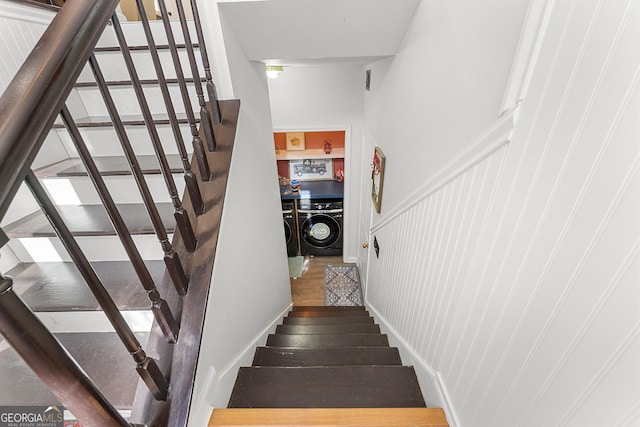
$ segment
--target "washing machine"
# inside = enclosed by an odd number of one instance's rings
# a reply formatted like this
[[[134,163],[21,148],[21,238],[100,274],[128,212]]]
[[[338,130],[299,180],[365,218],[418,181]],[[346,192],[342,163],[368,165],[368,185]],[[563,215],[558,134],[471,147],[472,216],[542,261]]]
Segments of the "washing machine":
[[[343,249],[343,199],[302,199],[298,201],[298,219],[300,238],[300,249],[301,255],[335,256],[342,255]]]
[[[282,210],[285,234],[285,238],[288,257],[294,257],[298,255],[298,239],[296,222],[295,211],[294,212],[295,205],[293,201],[282,201]]]

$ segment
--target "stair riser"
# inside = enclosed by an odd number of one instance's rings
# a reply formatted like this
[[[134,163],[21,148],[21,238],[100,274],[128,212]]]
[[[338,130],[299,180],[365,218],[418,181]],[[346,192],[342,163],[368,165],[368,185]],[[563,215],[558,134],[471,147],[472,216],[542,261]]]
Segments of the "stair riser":
[[[101,204],[100,199],[89,177],[66,177],[62,178],[44,178],[43,183],[57,205]],[[104,176],[104,180],[112,196],[116,203],[142,203],[143,201],[137,188],[135,180],[132,176]],[[156,203],[171,202],[164,178],[159,174],[150,174],[145,176],[147,184]],[[173,177],[180,196],[183,196],[185,185],[184,178],[182,173],[173,173]]]
[[[386,335],[368,334],[330,335],[282,335],[277,334],[273,335],[269,335],[267,341],[267,346],[290,347],[310,348],[317,347],[363,346],[388,346],[389,343]]]
[[[133,88],[129,86],[118,86],[110,88],[110,92],[118,112],[121,116],[128,115],[134,115],[141,116],[142,112]],[[86,109],[86,115],[91,116],[108,116],[108,112],[98,88],[78,88],[76,90]],[[147,103],[152,114],[157,115],[166,115],[167,112],[160,88],[156,86],[144,86],[144,92]],[[175,111],[179,114],[185,114],[185,109],[178,85],[170,85],[169,90]],[[194,86],[189,84],[189,91],[192,110],[199,114],[199,107],[198,100]],[[76,117],[82,117],[83,112],[71,112]]]
[[[79,129],[85,143],[94,157],[111,156],[123,156],[123,150],[113,127],[90,127]],[[156,155],[146,126],[137,126],[126,126],[127,134],[135,152],[139,155]],[[164,150],[166,154],[177,154],[179,153],[170,124],[155,125]],[[66,150],[71,157],[77,157],[78,153],[66,129],[53,129],[54,137],[59,138],[62,142]],[[188,124],[185,123],[180,125],[181,134],[188,153],[192,153],[192,138],[190,128]]]
[[[371,325],[347,324],[345,325],[278,325],[276,329],[276,334],[287,334],[291,335],[296,334],[353,334],[380,334],[380,329],[378,325]]]
[[[366,311],[365,306],[293,306],[291,311],[314,311],[331,312],[360,311]]]
[[[56,238],[18,238],[10,240],[8,245],[20,262],[49,262],[72,261],[60,241]],[[117,236],[102,236],[98,237],[75,237],[89,261],[126,261],[128,258]],[[164,255],[155,235],[133,235],[133,239],[144,260],[162,260]],[[172,234],[168,238],[172,240]]]
[[[283,324],[288,325],[329,325],[352,324],[374,324],[374,319],[371,317],[364,317],[359,317],[290,317],[283,318]]]
[[[308,367],[315,366],[345,366],[368,365],[402,365],[397,348],[373,347],[318,348],[314,349],[305,349],[285,347],[259,347],[256,351],[253,362],[253,366],[275,366],[288,367],[304,366]]]
[[[312,318],[314,317],[318,318],[325,317],[369,317],[369,314],[365,311],[356,311],[338,312],[316,311],[293,311],[288,314],[288,317],[308,317]]]

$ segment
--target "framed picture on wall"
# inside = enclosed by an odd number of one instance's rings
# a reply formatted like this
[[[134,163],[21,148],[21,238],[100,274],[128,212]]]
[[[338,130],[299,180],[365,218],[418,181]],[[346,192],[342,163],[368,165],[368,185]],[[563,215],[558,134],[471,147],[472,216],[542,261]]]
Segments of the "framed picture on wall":
[[[310,180],[333,180],[333,164],[332,159],[305,159],[303,160],[289,160],[290,176],[291,180],[309,181]]]
[[[300,151],[305,150],[305,136],[304,132],[294,132],[290,133],[286,133],[286,151]]]
[[[381,202],[384,177],[384,173],[386,158],[379,147],[375,147],[372,165],[372,199],[377,213],[380,213],[381,209]]]

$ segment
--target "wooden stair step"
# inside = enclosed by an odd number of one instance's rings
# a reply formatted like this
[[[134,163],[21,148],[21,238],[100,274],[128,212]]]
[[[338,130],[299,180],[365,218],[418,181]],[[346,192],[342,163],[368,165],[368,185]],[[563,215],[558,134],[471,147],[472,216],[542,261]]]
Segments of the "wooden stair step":
[[[307,348],[320,347],[382,346],[388,346],[389,344],[387,336],[379,334],[341,334],[309,335],[296,335],[270,334],[267,339],[266,346],[287,347],[303,347]]]
[[[339,325],[277,325],[275,333],[279,334],[291,335],[295,334],[355,334],[380,334],[380,329],[378,325],[364,324],[341,324]]]
[[[88,176],[87,172],[80,158],[74,157],[57,162],[39,169],[35,171],[36,175],[41,178]],[[96,165],[102,176],[124,176],[131,175],[131,171],[125,156],[104,156],[93,158]],[[144,174],[160,174],[161,170],[156,156],[152,155],[142,155],[137,157],[141,169]],[[166,156],[170,166],[172,173],[180,173],[183,171],[180,156],[176,154],[170,154]]]
[[[288,325],[327,325],[350,324],[354,323],[359,324],[374,324],[374,319],[371,317],[358,316],[354,317],[328,317],[324,316],[322,317],[285,317],[283,320],[283,324]]]
[[[44,263],[22,263],[10,270],[7,274],[13,278],[13,286],[14,290],[32,310],[37,312],[90,311],[101,310],[95,298],[74,264],[70,262],[48,262]],[[102,262],[93,262],[92,266],[120,310],[144,310],[149,309],[151,305],[146,292],[140,283],[130,262],[126,261],[104,261]],[[155,283],[160,283],[166,271],[164,261],[144,261]]]
[[[116,333],[56,333],[56,337],[65,347],[111,403],[118,409],[130,409],[132,404],[139,377],[136,372],[134,360],[120,341]],[[6,406],[21,405],[36,405],[40,406],[61,405],[56,397],[47,387],[31,370],[7,342],[0,339],[0,402]],[[135,333],[140,343],[146,343],[148,334],[144,333]]]
[[[299,408],[304,407],[325,408],[378,407],[426,407],[413,368],[403,366],[341,367],[258,367],[240,368],[228,407],[233,408]]]
[[[357,311],[353,310],[349,311],[322,311],[302,310],[290,311],[287,317],[369,317],[369,312],[362,310]]]
[[[265,426],[330,426],[345,427],[349,426],[388,427],[445,427],[449,426],[443,409],[439,408],[247,408],[215,408],[212,413],[208,427],[254,426],[258,425]]]
[[[65,222],[75,236],[110,236],[116,234],[103,205],[82,205],[78,206],[68,205],[59,205],[57,208]],[[8,225],[4,229],[7,235],[12,238],[39,237],[55,237],[56,234],[42,211],[37,211]],[[154,230],[146,209],[143,204],[119,204],[118,208],[131,234],[135,235],[146,234],[154,234]],[[171,203],[157,203],[156,205],[168,233],[172,233],[175,227],[174,208]]]
[[[365,310],[365,306],[293,306],[291,311],[329,311],[334,312],[355,311],[361,311]]]
[[[329,348],[302,348],[280,347],[257,347],[252,366],[288,366],[292,367],[301,366],[344,366],[367,365],[402,365],[401,359],[397,348],[383,347],[351,347]]]

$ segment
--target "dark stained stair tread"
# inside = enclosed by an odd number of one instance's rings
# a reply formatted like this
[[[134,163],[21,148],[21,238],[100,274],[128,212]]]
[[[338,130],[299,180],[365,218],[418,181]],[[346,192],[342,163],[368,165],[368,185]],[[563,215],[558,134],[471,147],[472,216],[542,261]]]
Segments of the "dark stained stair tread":
[[[104,207],[100,205],[82,205],[78,206],[68,205],[61,205],[56,207],[72,233],[77,236],[98,236],[115,235],[115,232]],[[56,235],[45,215],[41,211],[37,211],[5,227],[6,234],[12,238],[35,237],[55,237]],[[118,208],[131,234],[153,234],[154,232],[150,218],[143,204],[119,204]],[[172,203],[157,203],[156,205],[161,216],[167,232],[172,233],[175,226],[175,220],[173,215],[174,209]]]
[[[267,339],[266,346],[293,347],[331,347],[354,346],[387,346],[389,345],[387,336],[378,334],[362,334],[310,335],[296,335],[270,334]]]
[[[328,317],[325,316],[321,317],[286,317],[282,320],[284,325],[323,325],[346,324],[374,324],[374,319],[370,317],[359,316],[355,317]]]
[[[380,334],[380,329],[378,325],[360,324],[343,324],[341,325],[278,325],[276,328],[276,334],[287,334],[291,335],[296,334],[376,334]]]
[[[61,333],[55,335],[106,397],[117,409],[130,409],[132,404],[139,376],[135,369],[135,363],[115,333]],[[0,339],[0,406],[24,405],[61,405],[54,395],[47,387],[30,369],[7,342]],[[147,334],[137,333],[136,335],[142,344],[146,343]]]
[[[298,310],[289,312],[288,317],[369,317],[369,313],[363,310],[361,311],[322,311],[302,310]]]
[[[232,408],[277,408],[332,407],[336,408],[355,407],[426,407],[413,368],[401,366],[357,366],[355,367],[303,367],[299,368],[275,367],[262,367],[240,368],[238,375],[228,406]]]
[[[366,365],[401,365],[401,359],[397,348],[383,347],[351,347],[329,348],[302,348],[280,347],[257,347],[252,366],[287,366],[291,367],[302,366],[343,366]]]
[[[80,158],[74,157],[57,162],[39,169],[35,171],[37,176],[42,178],[82,176],[87,176],[86,170]],[[131,175],[129,164],[125,156],[104,156],[100,157],[94,157],[93,159],[102,176],[122,176]],[[161,172],[158,160],[155,155],[142,155],[137,157],[141,169],[144,174],[160,174]],[[179,173],[183,171],[180,156],[170,154],[166,156],[173,173]]]
[[[101,310],[95,298],[74,264],[70,262],[49,262],[45,263],[22,263],[6,273],[13,278],[13,289],[33,311],[41,312],[54,311],[86,311]],[[150,308],[150,303],[146,292],[140,284],[131,263],[127,261],[105,261],[101,262],[93,262],[92,266],[120,310],[145,310]],[[155,283],[159,283],[165,273],[165,265],[163,261],[145,261]]]
[[[355,311],[365,311],[365,306],[293,306],[291,311],[329,311],[334,312]]]

